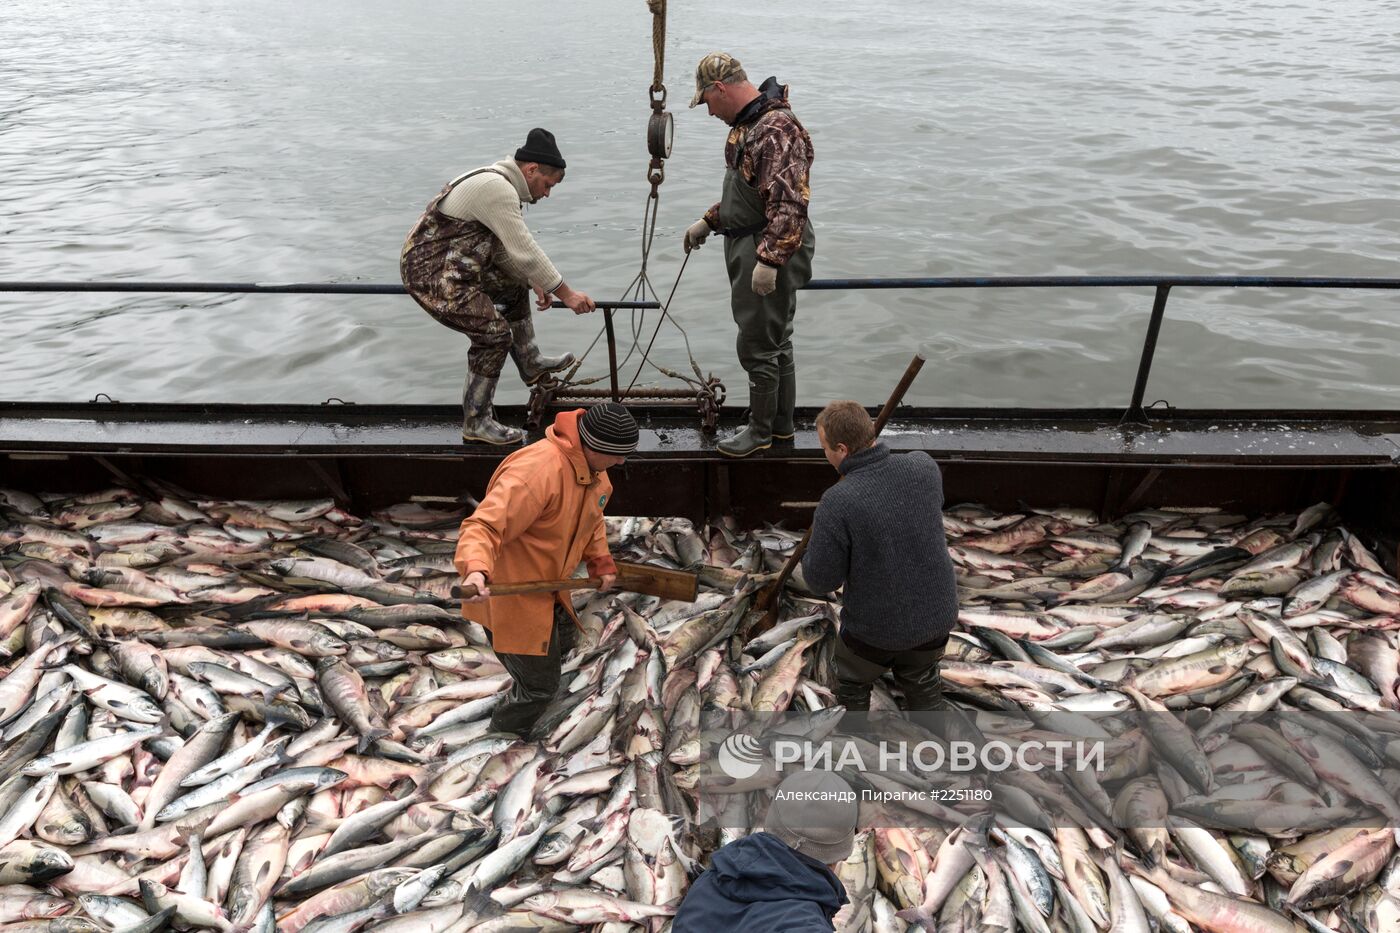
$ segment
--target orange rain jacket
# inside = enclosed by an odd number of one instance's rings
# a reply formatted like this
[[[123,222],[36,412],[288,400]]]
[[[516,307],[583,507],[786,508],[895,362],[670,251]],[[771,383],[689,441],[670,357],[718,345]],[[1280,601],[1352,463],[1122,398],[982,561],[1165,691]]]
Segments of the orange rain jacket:
[[[508,455],[492,476],[481,504],[462,524],[453,563],[462,576],[481,570],[491,585],[568,578],[582,561],[587,560],[589,576],[616,573],[616,566],[608,549],[603,511],[613,489],[606,473],[593,473],[588,466],[579,440],[577,423],[583,409],[559,413],[543,439]],[[482,603],[463,604],[462,615],[491,631],[495,652],[536,656],[547,655],[552,632],[554,601],[561,603],[577,625],[577,620],[566,592],[494,597]]]

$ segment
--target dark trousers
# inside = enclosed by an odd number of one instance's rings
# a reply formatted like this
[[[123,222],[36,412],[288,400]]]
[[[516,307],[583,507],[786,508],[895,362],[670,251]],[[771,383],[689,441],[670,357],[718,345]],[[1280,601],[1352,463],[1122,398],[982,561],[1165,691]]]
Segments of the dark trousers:
[[[912,649],[890,650],[876,648],[843,633],[837,639],[836,660],[838,682],[836,692],[837,699],[848,711],[865,712],[869,710],[873,684],[887,671],[893,672],[896,683],[905,695],[906,709],[913,711],[946,710],[950,707],[942,692],[939,667],[948,639],[944,636]]]
[[[557,692],[561,678],[561,655],[572,649],[577,641],[576,627],[562,607],[555,605],[554,626],[548,653],[542,656],[525,655],[496,652],[496,656],[512,679],[508,696],[494,710],[490,721],[493,731],[507,732],[526,737]]]

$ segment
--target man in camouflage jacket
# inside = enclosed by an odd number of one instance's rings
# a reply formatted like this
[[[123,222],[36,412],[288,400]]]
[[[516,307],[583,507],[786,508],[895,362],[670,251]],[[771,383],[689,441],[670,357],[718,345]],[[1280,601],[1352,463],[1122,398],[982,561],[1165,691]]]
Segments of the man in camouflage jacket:
[[[815,238],[808,216],[810,169],[814,156],[811,138],[790,109],[787,87],[771,77],[755,88],[738,61],[725,53],[712,53],[699,62],[691,108],[705,102],[709,113],[731,125],[725,149],[726,170],[722,199],[684,233],[685,252],[699,247],[712,231],[725,237],[725,258],[731,289],[731,307],[738,329],[737,356],[749,379],[750,415],[747,427],[717,445],[722,453],[739,458],[769,447],[773,438],[792,439],[796,389],[792,337],[797,291],[810,280]]]

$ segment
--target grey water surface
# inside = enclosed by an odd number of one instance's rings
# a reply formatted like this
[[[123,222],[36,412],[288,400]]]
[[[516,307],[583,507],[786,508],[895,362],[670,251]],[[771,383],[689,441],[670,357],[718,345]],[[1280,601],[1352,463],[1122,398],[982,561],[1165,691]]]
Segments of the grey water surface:
[[[757,80],[776,73],[816,143],[811,214],[818,229],[817,277],[1197,273],[1400,277],[1400,3],[1188,0],[1058,3],[1049,0],[670,2],[665,72],[678,132],[662,190],[649,281],[664,300],[681,268],[680,232],[719,196],[725,127],[688,102],[695,60],[714,48],[734,52]],[[525,218],[570,283],[600,298],[622,298],[640,269],[647,159],[644,137],[652,66],[651,18],[642,0],[372,3],[367,0],[6,0],[0,8],[0,279],[397,282],[399,246],[425,204],[453,175],[510,154],[533,125],[551,128],[569,162],[567,181]],[[467,342],[434,322],[407,297],[0,294],[0,399],[85,400],[102,391],[124,401],[456,402]],[[796,341],[802,402],[852,396],[877,405],[917,348],[930,360],[907,400],[929,405],[1117,406],[1127,401],[1152,300],[1151,289],[828,291],[801,295]],[[1400,407],[1400,292],[1174,289],[1147,398],[1185,407]],[[671,307],[699,366],[743,395],[719,247],[711,243],[690,258]],[[536,321],[546,351],[583,351],[603,322],[551,310]],[[690,370],[681,330],[665,323],[652,354],[670,369]],[[650,339],[656,315],[620,319],[620,331]],[[523,400],[520,384],[508,373],[499,399]],[[597,345],[587,371],[599,375],[607,357]]]

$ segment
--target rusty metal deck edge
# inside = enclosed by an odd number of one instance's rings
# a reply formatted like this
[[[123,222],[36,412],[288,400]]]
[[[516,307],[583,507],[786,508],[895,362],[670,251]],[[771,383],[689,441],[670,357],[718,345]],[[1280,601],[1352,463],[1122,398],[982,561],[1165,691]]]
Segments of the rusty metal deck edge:
[[[1175,410],[1151,413],[1151,426],[1119,426],[1120,409],[936,408],[905,407],[891,421],[885,439],[894,449],[923,450],[941,460],[990,462],[1272,466],[1390,466],[1400,463],[1400,411],[1268,410]],[[441,405],[169,404],[109,404],[0,402],[0,452],[18,456],[53,454],[256,457],[377,457],[498,459],[510,449],[461,444],[457,439],[459,408]],[[638,457],[651,460],[728,462],[700,430],[693,408],[669,407],[639,410],[643,431]],[[798,409],[798,438],[759,454],[749,462],[811,461],[821,456],[812,424],[817,408]],[[524,407],[501,406],[503,421],[521,423]],[[721,429],[739,424],[744,410],[725,408]]]

